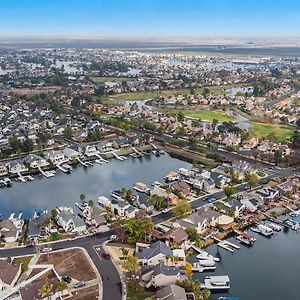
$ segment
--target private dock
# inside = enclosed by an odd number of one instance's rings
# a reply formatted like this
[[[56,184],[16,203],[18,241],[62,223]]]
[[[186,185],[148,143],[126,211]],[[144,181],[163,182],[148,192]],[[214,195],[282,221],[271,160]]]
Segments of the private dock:
[[[222,248],[233,253],[235,248],[236,249],[239,250],[240,248],[241,247],[235,244],[224,240],[224,241],[219,239],[215,237],[214,236],[214,240],[215,240],[219,243],[216,245]]]
[[[199,253],[200,254],[196,256],[196,257],[201,260],[201,259],[204,260],[209,260],[211,259],[215,261],[216,262],[218,262],[220,259],[217,257],[215,257],[207,252],[193,245],[191,245],[191,248],[195,251]]]
[[[124,161],[124,157],[118,155],[113,151],[110,153],[117,159],[121,161]]]
[[[106,160],[101,156],[99,155],[101,154],[95,154],[95,155],[99,160],[100,161],[106,163],[108,163],[108,160]]]
[[[85,162],[83,162],[78,156],[77,161],[85,167],[86,167],[90,166]]]
[[[18,174],[18,178],[21,182],[26,183],[26,179],[24,178],[20,172],[16,173]]]

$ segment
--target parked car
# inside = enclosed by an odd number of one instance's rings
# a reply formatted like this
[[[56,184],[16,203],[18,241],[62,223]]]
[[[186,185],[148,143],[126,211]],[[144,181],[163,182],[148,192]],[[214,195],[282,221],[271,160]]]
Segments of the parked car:
[[[162,210],[162,213],[166,213],[170,211],[170,209],[168,208],[166,208]]]
[[[62,276],[62,280],[67,283],[71,283],[72,279],[70,276]]]
[[[206,200],[210,203],[214,203],[216,200],[216,198],[212,197],[211,197]]]
[[[44,247],[41,251],[44,253],[51,252],[53,249],[50,247]]]
[[[74,288],[78,288],[82,287],[86,285],[85,281],[78,281],[74,286]]]
[[[79,238],[76,236],[72,237],[71,237],[67,240],[72,241],[77,240]]]
[[[110,254],[109,253],[105,251],[104,253],[103,251],[102,257],[105,259],[110,259]]]
[[[31,242],[27,244],[26,247],[27,248],[32,248],[36,245],[35,244]]]
[[[115,235],[111,235],[109,239],[112,240],[116,240],[117,238],[117,236]]]

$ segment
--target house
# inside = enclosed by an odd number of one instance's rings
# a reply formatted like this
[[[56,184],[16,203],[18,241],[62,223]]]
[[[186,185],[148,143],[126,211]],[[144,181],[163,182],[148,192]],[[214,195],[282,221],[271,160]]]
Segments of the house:
[[[234,218],[238,218],[245,209],[246,207],[247,206],[239,201],[240,200],[234,199],[230,199],[226,202],[223,202],[222,200],[223,205],[222,209],[226,214],[230,214],[231,210],[233,212],[234,216]]]
[[[176,181],[178,182],[174,182],[171,186],[171,188],[175,191],[179,192],[182,196],[187,197],[190,195],[191,191],[190,186],[184,181]]]
[[[9,172],[13,174],[16,174],[28,171],[28,169],[23,162],[19,160],[16,160],[12,162],[9,165]]]
[[[52,164],[57,165],[55,164],[60,164],[68,161],[68,160],[62,151],[58,150],[53,150],[49,151],[44,154],[45,158],[46,159],[52,163]]]
[[[87,224],[90,226],[98,227],[107,223],[105,216],[107,214],[105,210],[100,207],[93,205],[92,207],[88,206],[84,208],[83,213],[83,215]]]
[[[182,276],[178,267],[171,267],[164,265],[162,262],[154,266],[142,266],[141,269],[141,280],[146,283],[146,287],[148,288],[152,286],[156,288],[168,286],[174,284],[179,280],[183,280],[183,276]]]
[[[24,164],[30,168],[34,169],[35,168],[40,168],[49,166],[49,164],[46,159],[43,158],[34,154],[32,155],[27,155],[23,160]]]
[[[155,229],[153,233],[153,234],[156,239],[163,240],[167,241],[171,243],[176,243],[174,244],[180,245],[187,241],[189,236],[188,235],[186,231],[183,228],[179,227],[177,228],[173,228],[168,231],[164,233],[159,231]]]
[[[268,201],[272,201],[276,200],[279,196],[279,191],[274,188],[265,188],[261,189],[256,192],[263,200]]]
[[[74,232],[78,233],[82,232],[86,230],[86,227],[85,223],[79,216],[74,214],[72,210],[66,209],[64,209],[58,213],[57,218],[58,225],[62,227],[65,232]]]
[[[143,265],[156,265],[161,262],[165,262],[166,258],[166,256],[168,256],[172,255],[172,252],[169,246],[167,246],[164,242],[160,241],[158,241],[148,246],[150,247],[144,248],[140,253],[139,251],[136,255],[137,257],[139,262]]]
[[[0,163],[0,176],[4,176],[8,174],[8,170],[5,164],[1,162]]]
[[[46,236],[50,234],[51,226],[51,225],[49,221],[51,217],[49,213],[48,215],[48,212],[46,212],[42,214],[29,220],[28,229],[28,239],[31,240],[36,240],[41,237]]]
[[[174,284],[173,284],[159,290],[156,292],[156,296],[157,300],[187,300],[185,289]]]
[[[172,225],[176,228],[181,227],[184,229],[186,229],[190,227],[195,228],[199,234],[204,232],[207,228],[209,226],[213,226],[213,227],[217,225],[216,221],[218,217],[222,215],[222,214],[214,210],[210,208],[210,206],[206,205],[200,208],[194,213],[185,218],[177,220]]]
[[[10,219],[6,219],[0,222],[0,230],[1,238],[7,243],[12,243],[17,241],[21,232],[22,228],[21,226],[20,231],[12,220]]]
[[[173,193],[169,193],[164,189],[159,186],[155,186],[150,192],[150,195],[157,195],[166,199],[172,204],[176,204],[177,200],[178,202],[179,197]]]
[[[64,156],[70,161],[71,161],[75,158],[76,160],[80,155],[81,154],[77,151],[71,148],[68,147],[64,149],[63,152]]]
[[[249,193],[249,194],[245,196],[240,200],[242,204],[244,204],[246,210],[253,213],[254,212],[261,206],[263,205],[263,201],[261,197],[256,193]]]
[[[19,263],[12,263],[8,261],[0,259],[0,295],[2,290],[13,288],[21,274],[21,264]]]

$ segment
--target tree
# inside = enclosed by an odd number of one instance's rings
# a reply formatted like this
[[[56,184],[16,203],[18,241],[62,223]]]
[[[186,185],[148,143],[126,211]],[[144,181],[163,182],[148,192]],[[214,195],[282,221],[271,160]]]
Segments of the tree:
[[[126,274],[128,278],[132,277],[132,276],[137,274],[139,268],[139,264],[136,256],[128,256],[125,258],[127,259],[122,262],[122,266],[126,272]]]
[[[112,228],[115,232],[117,236],[119,241],[123,243],[125,239],[126,231],[126,230],[123,225],[123,221],[119,218],[117,218],[114,222],[112,226]]]
[[[87,196],[83,193],[81,194],[80,195],[80,199],[83,203],[85,201],[86,197]]]
[[[131,244],[135,244],[138,242],[147,242],[151,236],[154,226],[150,218],[145,217],[143,218],[139,217],[138,219],[137,217],[132,219],[126,220],[124,224],[124,228],[126,229],[127,235],[127,241]]]
[[[53,285],[48,284],[50,283],[45,283],[39,290],[39,295],[43,297],[48,297],[46,298],[50,299],[50,296],[53,294],[52,289]]]
[[[33,142],[30,138],[26,138],[23,142],[22,144],[22,148],[23,152],[28,153],[32,151],[34,147],[34,143]]]
[[[90,207],[93,207],[94,203],[94,201],[93,200],[89,200],[89,203],[88,203]]]
[[[52,209],[51,212],[51,217],[54,219],[57,217],[58,213],[57,209]]]
[[[214,132],[218,124],[218,120],[217,119],[213,119],[212,126],[212,130],[213,128]]]
[[[208,88],[204,88],[202,94],[205,99],[208,95],[209,95],[210,91]]]
[[[178,201],[177,202],[175,208],[174,207],[173,212],[176,216],[180,216],[183,215],[191,210],[191,206],[190,202],[186,199],[182,199]]]
[[[181,122],[183,121],[185,116],[184,116],[183,112],[179,111],[177,115],[177,119],[180,123]]]
[[[217,202],[215,202],[214,205],[217,211],[220,212],[223,206],[223,204],[219,201]]]
[[[160,210],[168,207],[168,202],[164,197],[157,195],[152,195],[147,199],[147,203],[154,206],[156,208],[154,209]]]
[[[58,280],[57,285],[56,292],[63,292],[63,291],[66,287],[66,283],[62,280]]]
[[[72,140],[73,132],[73,131],[71,127],[66,127],[64,130],[64,136],[65,138],[70,140],[71,138]]]
[[[229,185],[224,188],[224,192],[227,197],[228,198],[229,198],[234,194],[236,193],[236,190],[234,186],[231,186]]]
[[[279,165],[281,163],[282,159],[282,151],[280,150],[276,150],[274,154],[275,162],[276,165]]]
[[[245,175],[245,179],[247,183],[248,182],[251,188],[251,189],[256,186],[257,186],[257,185],[259,181],[258,176],[254,173],[248,173]]]
[[[184,230],[186,231],[188,235],[190,240],[192,241],[196,241],[200,239],[200,237],[196,229],[197,228],[189,227]]]

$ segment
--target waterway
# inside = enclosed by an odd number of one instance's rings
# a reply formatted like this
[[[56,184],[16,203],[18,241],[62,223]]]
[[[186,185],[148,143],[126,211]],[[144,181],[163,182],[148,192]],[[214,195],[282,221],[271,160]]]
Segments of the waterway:
[[[150,186],[151,182],[157,180],[163,183],[163,177],[171,171],[176,170],[181,167],[189,168],[192,166],[188,163],[171,157],[167,154],[157,157],[151,154],[151,156],[145,156],[141,158],[135,158],[129,157],[124,162],[114,159],[110,160],[108,164],[99,165],[95,164],[91,167],[77,166],[70,175],[57,170],[56,177],[46,178],[41,175],[35,175],[35,181],[26,183],[14,182],[11,188],[4,188],[0,189],[0,210],[2,217],[6,217],[12,212],[18,213],[22,210],[24,218],[31,218],[35,209],[42,208],[50,210],[51,208],[65,206],[75,208],[74,203],[80,201],[79,197],[81,193],[86,194],[88,200],[92,199],[96,202],[100,195],[109,196],[111,191],[125,187],[130,188],[137,182],[141,181]]]
[[[210,254],[220,257],[220,262],[216,263],[216,268],[215,272],[199,273],[195,274],[193,278],[198,278],[202,283],[205,276],[214,275],[228,275],[231,282],[231,287],[228,293],[224,292],[220,293],[213,293],[210,299],[215,300],[222,296],[233,296],[237,297],[241,300],[270,300],[289,300],[300,299],[300,290],[299,279],[300,261],[298,257],[300,246],[299,232],[286,229],[283,231],[275,234],[270,239],[251,232],[257,239],[252,247],[248,247],[241,244],[240,250],[236,250],[233,254],[223,249],[218,248],[215,244],[206,249]],[[238,244],[234,237],[229,239],[229,241]]]

